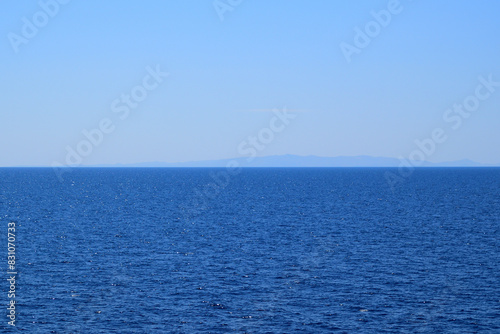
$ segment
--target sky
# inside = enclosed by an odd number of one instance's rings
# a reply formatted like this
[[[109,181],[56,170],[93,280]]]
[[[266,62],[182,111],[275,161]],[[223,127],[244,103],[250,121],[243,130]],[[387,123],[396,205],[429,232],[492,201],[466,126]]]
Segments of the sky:
[[[0,15],[0,166],[45,166],[212,160],[243,157],[253,150],[260,156],[290,154],[332,157],[365,155],[400,158],[421,158],[433,162],[468,159],[487,164],[500,164],[500,36],[500,1],[415,1],[249,0],[105,1],[51,0],[31,1],[3,0]]]

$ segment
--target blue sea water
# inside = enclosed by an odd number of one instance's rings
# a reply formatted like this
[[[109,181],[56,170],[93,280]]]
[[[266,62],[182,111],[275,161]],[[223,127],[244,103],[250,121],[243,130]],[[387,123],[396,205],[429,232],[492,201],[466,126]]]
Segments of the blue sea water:
[[[2,275],[7,278],[7,223],[16,222],[17,309],[16,328],[8,328],[5,306],[0,326],[4,330],[31,333],[455,333],[500,333],[500,267],[499,263],[500,189],[500,168],[418,168],[394,187],[389,186],[384,174],[396,169],[372,168],[349,168],[243,169],[238,175],[228,175],[224,169],[115,169],[81,168],[65,174],[61,183],[51,169],[2,168],[0,172],[0,230]],[[3,279],[1,301],[6,306],[8,283]]]

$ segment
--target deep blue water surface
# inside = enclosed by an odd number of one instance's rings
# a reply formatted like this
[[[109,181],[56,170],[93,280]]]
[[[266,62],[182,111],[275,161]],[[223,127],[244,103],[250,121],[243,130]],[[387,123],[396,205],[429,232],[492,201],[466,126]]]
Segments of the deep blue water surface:
[[[0,169],[0,270],[6,279],[7,222],[17,223],[17,330],[29,333],[434,333],[500,333],[500,231],[500,169],[475,168],[463,169],[419,169],[392,188],[388,185],[383,168],[245,169],[237,175],[229,175],[222,169],[76,169],[64,175],[64,182],[59,182],[52,169]],[[0,300],[6,306],[8,283],[3,278]],[[7,310],[3,307],[0,329],[7,328]]]

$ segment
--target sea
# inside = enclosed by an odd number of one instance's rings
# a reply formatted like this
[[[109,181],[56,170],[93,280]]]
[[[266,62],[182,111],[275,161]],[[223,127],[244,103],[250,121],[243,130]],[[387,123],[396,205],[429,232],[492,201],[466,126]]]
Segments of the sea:
[[[0,331],[34,333],[500,333],[500,168],[418,168],[403,175],[395,168],[245,168],[238,170],[219,168],[72,168],[60,175],[51,168],[1,168],[0,173],[0,236],[1,304]],[[15,269],[15,297],[7,297],[11,290],[9,269]],[[11,324],[7,307],[15,299],[15,326]],[[15,267],[8,267],[8,249],[15,252]],[[8,233],[8,226],[15,226],[14,239]],[[387,175],[397,175],[397,182],[391,182]]]

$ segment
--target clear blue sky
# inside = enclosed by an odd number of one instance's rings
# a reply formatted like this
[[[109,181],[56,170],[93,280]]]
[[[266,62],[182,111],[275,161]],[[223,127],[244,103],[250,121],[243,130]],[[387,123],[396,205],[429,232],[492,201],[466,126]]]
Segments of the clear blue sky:
[[[53,17],[42,13],[39,1],[5,0],[0,15],[0,106],[0,166],[49,165],[55,160],[64,164],[67,146],[74,148],[85,138],[81,130],[97,128],[102,119],[109,118],[115,127],[82,161],[82,165],[156,161],[175,162],[239,157],[238,146],[245,140],[270,125],[273,108],[297,110],[295,119],[260,151],[260,155],[290,154],[327,156],[352,155],[407,157],[416,147],[414,141],[429,137],[434,128],[443,128],[448,138],[426,159],[435,162],[464,159],[487,163],[500,163],[500,86],[456,129],[442,119],[446,110],[476,92],[480,75],[500,81],[500,1],[400,1],[398,14],[391,14],[391,21],[363,48],[347,62],[340,46],[342,42],[354,45],[355,27],[363,29],[373,18],[370,11],[386,10],[390,1],[276,0],[233,0],[232,10],[224,12],[221,19],[211,0],[131,1],[73,1],[61,5]],[[157,65],[170,74],[123,120],[111,108],[112,102],[143,82],[148,66],[154,69]],[[13,47],[12,34],[23,38],[23,16],[32,24],[35,18],[41,26],[36,34]]]

